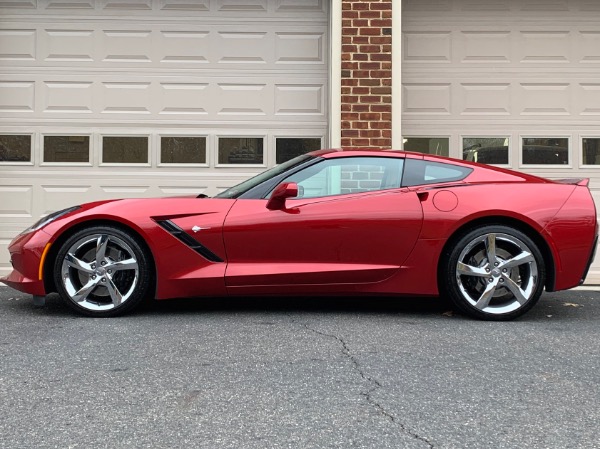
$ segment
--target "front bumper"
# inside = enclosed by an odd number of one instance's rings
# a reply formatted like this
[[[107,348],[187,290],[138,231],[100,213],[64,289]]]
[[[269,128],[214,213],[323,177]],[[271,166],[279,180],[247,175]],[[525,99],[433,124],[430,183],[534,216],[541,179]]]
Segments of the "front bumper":
[[[46,293],[43,278],[43,271],[40,266],[42,261],[42,256],[46,247],[50,242],[51,236],[42,230],[38,230],[27,234],[17,236],[9,246],[9,250],[13,269],[7,276],[0,278],[0,282],[4,283],[17,290],[37,296],[44,296]]]

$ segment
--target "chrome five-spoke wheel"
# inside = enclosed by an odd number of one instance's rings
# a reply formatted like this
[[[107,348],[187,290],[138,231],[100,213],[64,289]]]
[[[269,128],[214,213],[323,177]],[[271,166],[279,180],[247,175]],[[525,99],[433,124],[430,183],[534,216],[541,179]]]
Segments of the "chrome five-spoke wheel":
[[[142,299],[147,290],[148,262],[143,250],[135,238],[119,229],[110,227],[94,227],[77,233],[65,242],[59,251],[55,266],[55,280],[60,294],[70,306],[86,314],[96,316],[113,316],[130,309]]]
[[[486,319],[510,319],[520,315],[531,308],[540,297],[545,279],[545,272],[543,259],[535,243],[526,235],[515,229],[503,226],[487,226],[470,232],[461,238],[451,250],[445,278],[448,285],[439,288],[446,287],[451,298],[455,305],[470,315]]]

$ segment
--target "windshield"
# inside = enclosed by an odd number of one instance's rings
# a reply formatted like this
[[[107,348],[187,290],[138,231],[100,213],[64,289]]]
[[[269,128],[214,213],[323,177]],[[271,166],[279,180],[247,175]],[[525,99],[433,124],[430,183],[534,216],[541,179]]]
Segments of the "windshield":
[[[302,164],[307,161],[314,158],[314,156],[304,154],[263,172],[251,178],[216,195],[215,198],[236,198],[255,187],[270,179],[279,175],[298,165]]]

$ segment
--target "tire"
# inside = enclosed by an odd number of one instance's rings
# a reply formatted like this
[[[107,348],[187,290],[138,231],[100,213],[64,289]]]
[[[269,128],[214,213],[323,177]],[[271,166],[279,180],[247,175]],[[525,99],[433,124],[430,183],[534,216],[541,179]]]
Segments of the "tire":
[[[145,248],[133,234],[111,226],[92,226],[72,234],[59,248],[54,265],[54,279],[59,295],[68,306],[83,315],[95,317],[111,317],[121,315],[130,311],[140,303],[147,296],[153,276],[149,257]]]
[[[487,225],[468,231],[451,244],[443,256],[440,272],[440,292],[446,294],[457,309],[472,317],[485,320],[510,320],[522,315],[532,308],[538,301],[544,288],[546,277],[545,264],[542,254],[533,240],[522,232],[511,227],[500,225]]]

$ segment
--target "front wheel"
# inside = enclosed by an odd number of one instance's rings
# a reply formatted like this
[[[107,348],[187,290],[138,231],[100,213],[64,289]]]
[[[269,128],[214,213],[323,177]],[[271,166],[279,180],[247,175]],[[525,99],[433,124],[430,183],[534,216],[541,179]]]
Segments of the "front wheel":
[[[58,292],[68,306],[85,315],[99,317],[117,316],[131,310],[146,297],[150,284],[151,272],[149,260],[145,250],[134,235],[117,228],[109,226],[93,226],[75,233],[63,243],[58,252],[54,267],[54,277]]]
[[[518,317],[531,309],[540,298],[545,282],[545,265],[540,250],[532,239],[518,230],[507,226],[498,225],[482,226],[468,232],[452,244],[445,255],[440,274],[440,291],[446,293],[457,308],[472,317],[489,320],[508,320]]]

